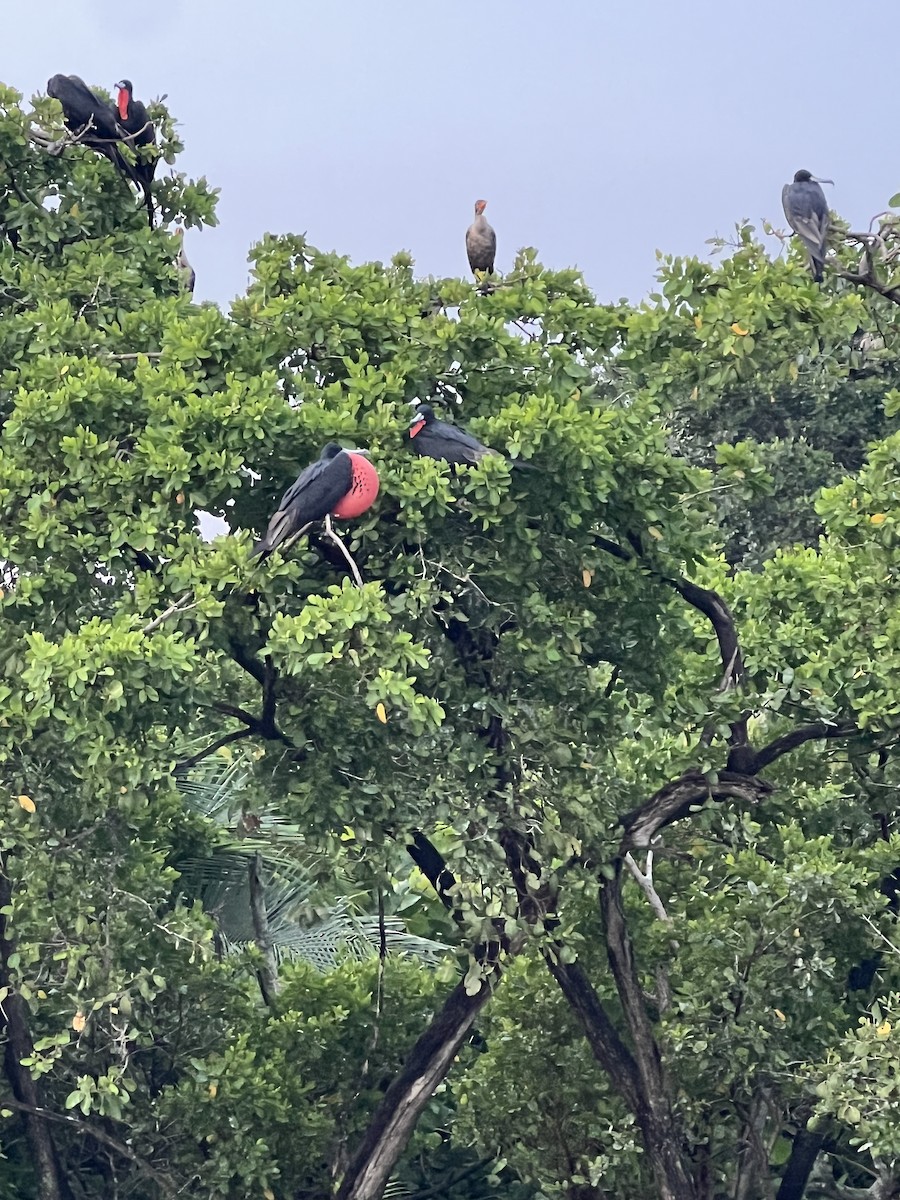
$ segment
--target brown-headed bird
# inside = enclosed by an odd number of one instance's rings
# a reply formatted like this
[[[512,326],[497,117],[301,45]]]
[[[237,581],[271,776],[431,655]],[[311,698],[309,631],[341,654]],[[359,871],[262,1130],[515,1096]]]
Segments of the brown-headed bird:
[[[470,268],[477,277],[480,272],[493,272],[496,252],[496,233],[484,216],[484,210],[487,202],[481,198],[475,202],[475,219],[466,232],[466,248]]]

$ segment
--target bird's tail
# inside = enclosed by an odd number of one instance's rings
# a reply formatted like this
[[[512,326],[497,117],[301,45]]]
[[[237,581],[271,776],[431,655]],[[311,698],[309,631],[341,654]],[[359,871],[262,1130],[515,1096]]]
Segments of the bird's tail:
[[[536,471],[540,469],[536,464],[525,462],[518,459],[508,459],[510,467],[517,470],[532,471]]]

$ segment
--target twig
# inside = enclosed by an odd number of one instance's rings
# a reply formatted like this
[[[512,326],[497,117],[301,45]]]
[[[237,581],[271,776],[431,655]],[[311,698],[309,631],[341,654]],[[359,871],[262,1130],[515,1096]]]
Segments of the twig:
[[[175,772],[183,771],[195,765],[219,749],[240,739],[250,736],[252,732],[250,728],[244,727],[219,738],[197,753],[177,762],[175,766]]]
[[[331,521],[331,517],[329,513],[324,519],[324,528],[326,536],[337,546],[348,564],[354,580],[359,589],[363,587],[363,580],[358,567],[342,540],[334,530]]]
[[[142,634],[148,634],[160,626],[171,617],[175,615],[179,615],[197,606],[197,602],[189,604],[186,603],[191,597],[193,593],[189,592],[183,595],[180,599],[174,602],[161,614],[142,629]]]

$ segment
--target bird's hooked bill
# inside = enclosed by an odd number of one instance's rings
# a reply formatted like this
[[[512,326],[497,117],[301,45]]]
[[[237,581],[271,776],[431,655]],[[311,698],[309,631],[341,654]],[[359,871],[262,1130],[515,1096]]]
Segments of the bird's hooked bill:
[[[834,181],[830,179],[823,178],[814,176],[811,176],[812,181],[816,182],[820,184],[828,184],[834,186]]]

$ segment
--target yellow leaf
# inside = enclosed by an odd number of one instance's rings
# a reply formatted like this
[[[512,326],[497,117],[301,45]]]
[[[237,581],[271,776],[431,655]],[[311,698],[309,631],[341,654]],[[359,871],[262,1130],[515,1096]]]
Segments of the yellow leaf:
[[[739,336],[746,336],[749,334],[749,330],[743,328],[738,322],[734,322],[730,327],[732,332]]]
[[[275,1200],[275,1196],[273,1191],[266,1187],[263,1191],[264,1200]]]
[[[786,1018],[785,1014],[779,1009],[776,1008],[773,1010],[781,1022],[785,1022]]]
[[[594,573],[585,567],[582,572],[582,578],[583,586],[586,588],[590,587]]]
[[[882,513],[875,513],[870,518],[870,522],[874,525],[879,525],[883,523],[886,519],[886,514]]]
[[[648,527],[648,532],[654,540],[661,540],[663,537],[663,533],[655,526]]]
[[[699,396],[699,390],[698,386],[694,386],[691,392],[690,397],[692,401],[696,401]]]
[[[693,319],[695,327],[698,331],[702,328],[703,324],[702,316],[700,314],[696,314]]]
[[[67,374],[69,370],[69,365],[67,364],[62,367],[60,371],[60,375],[63,376]]]
[[[891,1023],[886,1020],[876,1028],[876,1037],[880,1040],[884,1040],[890,1035],[892,1027]]]
[[[851,508],[855,510],[858,506],[858,502],[857,498],[853,498],[851,501]]]
[[[799,374],[799,368],[795,362],[791,362],[788,367],[788,373],[790,378],[793,382],[797,381]]]
[[[211,1083],[208,1088],[208,1093],[211,1098],[216,1098],[218,1088],[216,1083]]]
[[[175,498],[178,505],[182,505],[184,503],[185,497],[183,492],[178,492]]]
[[[17,798],[18,803],[22,809],[29,813],[34,813],[36,810],[36,806],[33,800],[28,795],[19,795]]]
[[[71,1023],[72,1027],[75,1031],[80,1033],[85,1028],[86,1022],[86,1016],[80,1011],[74,1015]]]
[[[380,701],[376,706],[375,712],[378,719],[382,724],[386,724],[388,719],[385,705]]]

